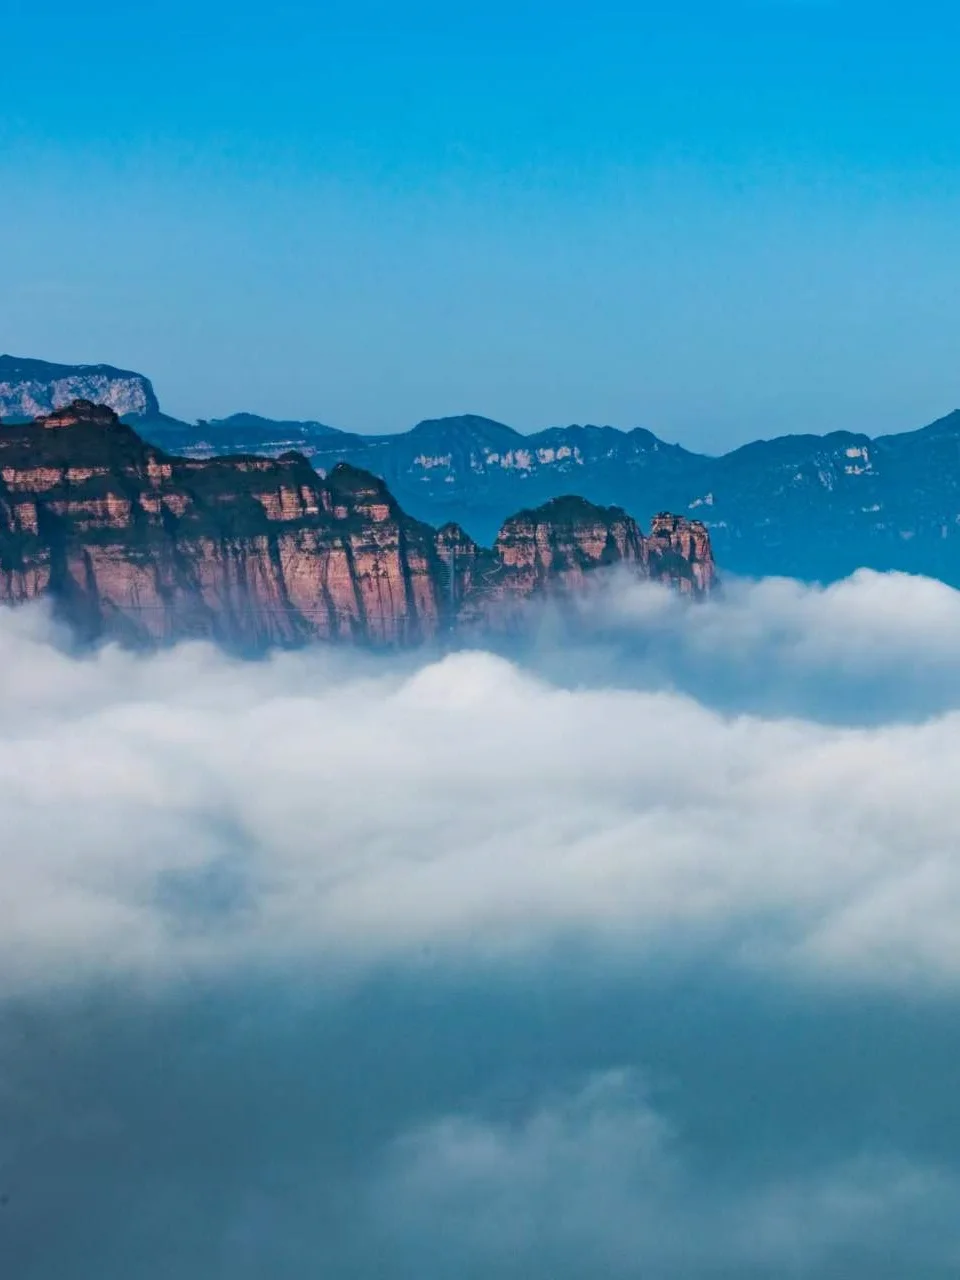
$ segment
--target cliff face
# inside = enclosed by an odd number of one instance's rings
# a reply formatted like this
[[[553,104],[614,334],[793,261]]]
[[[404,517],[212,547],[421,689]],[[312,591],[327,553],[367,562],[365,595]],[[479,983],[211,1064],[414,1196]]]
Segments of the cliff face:
[[[134,641],[159,641],[184,636],[208,636],[245,647],[299,643],[315,638],[358,640],[381,645],[413,644],[468,624],[511,625],[527,600],[578,590],[591,569],[624,563],[640,576],[669,581],[694,594],[709,591],[715,571],[704,526],[671,516],[658,516],[649,540],[623,511],[565,497],[507,520],[491,551],[477,546],[456,524],[438,531],[405,515],[379,479],[350,465],[339,465],[322,479],[301,454],[197,459],[175,458],[146,443],[110,409],[80,400],[51,415],[0,431],[0,602],[20,602],[49,594],[85,635],[114,634]]]
[[[150,417],[159,414],[159,406],[150,381],[143,375],[105,365],[73,366],[56,364],[45,361],[0,354],[0,420],[29,421],[38,415],[51,413],[80,398],[108,406],[121,416]]]
[[[649,537],[646,543],[647,561],[652,576],[660,579],[675,580],[682,591],[691,594],[704,594],[712,588],[716,574],[709,534],[702,523],[668,513],[660,513],[654,517]]]

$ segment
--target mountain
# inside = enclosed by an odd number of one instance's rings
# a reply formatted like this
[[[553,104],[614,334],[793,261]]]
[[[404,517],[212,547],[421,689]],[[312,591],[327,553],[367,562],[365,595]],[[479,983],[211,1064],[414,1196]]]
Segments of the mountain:
[[[525,436],[500,423],[469,416],[424,422],[404,434],[366,437],[344,434],[317,439],[310,455],[321,472],[344,460],[382,476],[403,507],[416,517],[436,523],[456,519],[477,539],[489,541],[509,512],[573,489],[595,504],[621,506],[642,523],[664,507],[702,520],[710,532],[717,558],[727,571],[754,576],[778,574],[819,581],[838,580],[859,567],[925,573],[960,587],[960,411],[916,432],[874,437],[839,431],[823,437],[796,435],[752,443],[718,458],[692,453],[640,429],[624,432],[609,427],[569,426]]]
[[[17,603],[47,595],[84,636],[114,635],[137,642],[206,635],[246,649],[318,639],[353,639],[377,645],[410,644],[474,627],[510,628],[520,623],[529,601],[579,590],[590,573],[601,566],[624,564],[638,577],[670,582],[691,595],[709,591],[715,574],[709,539],[702,525],[674,515],[658,515],[648,538],[626,512],[565,496],[506,520],[491,549],[480,547],[455,523],[437,530],[406,515],[379,477],[341,462],[322,478],[301,453],[289,452],[278,458],[250,455],[193,459],[174,457],[147,443],[107,407],[79,400],[51,415],[0,430],[0,602]]]
[[[75,399],[81,398],[106,405],[119,414],[145,418],[160,417],[159,404],[150,381],[140,374],[106,365],[66,365],[0,354],[0,421],[27,422],[38,415],[50,413]]]
[[[147,417],[122,415],[126,421],[168,451],[191,457],[253,453],[276,456],[295,449],[310,458],[320,449],[328,450],[332,441],[339,438],[355,439],[332,427],[313,420],[275,420],[248,413],[237,413],[223,419],[200,420],[194,425],[158,413]]]
[[[163,416],[157,408],[129,419],[143,436],[167,451],[194,458],[236,453],[281,454],[295,447],[323,474],[344,461],[380,476],[406,512],[428,523],[459,522],[476,541],[490,543],[509,514],[574,490],[595,505],[621,507],[643,525],[664,508],[700,519],[708,528],[718,560],[726,571],[753,576],[779,574],[826,582],[842,578],[860,566],[924,573],[960,587],[960,411],[918,431],[875,438],[863,433],[837,432],[825,436],[795,435],[756,441],[718,458],[691,452],[639,428],[625,432],[609,426],[565,426],[525,435],[504,424],[472,415],[425,421],[403,434],[362,436],[311,422],[279,422],[247,414],[191,425]],[[56,403],[63,376],[46,394]]]
[[[456,519],[478,540],[489,541],[510,511],[574,490],[595,504],[620,506],[642,523],[664,507],[700,519],[709,530],[717,558],[727,571],[752,576],[776,574],[829,583],[862,566],[927,574],[960,587],[960,411],[919,431],[875,437],[838,431],[825,436],[797,435],[753,442],[718,458],[697,454],[661,440],[647,430],[575,425],[524,435],[503,424],[472,415],[427,421],[402,434],[365,436],[343,433],[315,437],[310,448],[311,462],[322,472],[343,460],[379,474],[411,515],[435,523]],[[229,435],[208,432],[198,453],[228,448]],[[269,438],[261,436],[250,445],[269,450]],[[147,431],[151,438],[165,443],[163,432]]]

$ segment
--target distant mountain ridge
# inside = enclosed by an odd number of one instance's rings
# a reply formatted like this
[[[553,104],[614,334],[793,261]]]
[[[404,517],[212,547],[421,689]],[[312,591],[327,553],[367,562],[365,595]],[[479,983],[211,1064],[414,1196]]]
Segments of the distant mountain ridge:
[[[310,457],[318,447],[327,447],[333,438],[347,438],[347,434],[317,421],[307,420],[274,420],[256,414],[240,412],[223,419],[201,420],[191,424],[162,415],[121,414],[125,422],[138,428],[164,449],[185,456],[199,458],[220,455],[253,453],[277,456],[294,449]]]
[[[928,574],[960,588],[960,410],[916,431],[878,436],[840,431],[823,436],[797,435],[754,441],[717,458],[664,442],[645,428],[624,431],[610,426],[572,425],[525,435],[504,424],[474,414],[423,421],[403,434],[363,435],[338,430],[317,421],[277,421],[249,414],[191,425],[162,415],[158,407],[124,414],[144,436],[166,450],[189,457],[251,453],[278,455],[295,448],[324,474],[342,460],[380,475],[408,513],[432,524],[457,521],[479,542],[491,542],[508,514],[572,491],[599,505],[622,507],[643,525],[660,510],[678,511],[705,522],[722,569],[751,576],[778,574],[819,581],[836,581],[861,566]],[[50,366],[62,381],[67,366]],[[7,375],[0,359],[0,388]]]
[[[750,576],[783,575],[828,583],[863,567],[923,573],[960,587],[960,411],[917,431],[877,437],[848,432],[759,440],[716,458],[661,441],[648,430],[574,425],[524,435],[501,423],[472,415],[428,421],[397,435],[316,434],[303,449],[321,473],[343,460],[381,475],[406,510],[432,524],[456,519],[478,541],[489,541],[510,512],[574,490],[598,505],[623,507],[641,523],[665,508],[702,520],[710,532],[717,560],[725,570]],[[275,453],[270,434],[242,439],[209,433],[198,452],[231,452],[240,447]],[[173,446],[166,433],[145,423],[142,430],[159,445]]]

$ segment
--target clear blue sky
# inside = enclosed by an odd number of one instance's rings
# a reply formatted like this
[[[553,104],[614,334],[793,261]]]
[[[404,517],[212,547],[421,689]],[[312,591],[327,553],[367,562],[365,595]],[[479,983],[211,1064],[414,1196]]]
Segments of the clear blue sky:
[[[797,0],[675,0],[668,5],[489,0],[484,5],[150,0],[127,3],[4,0],[0,110],[0,350],[70,361],[110,361],[150,372],[167,410],[190,418],[246,409],[319,418],[355,430],[400,429],[425,416],[474,410],[528,429],[575,420],[645,426],[695,447],[719,449],[757,435],[848,427],[876,431],[917,425],[960,403],[960,5]]]

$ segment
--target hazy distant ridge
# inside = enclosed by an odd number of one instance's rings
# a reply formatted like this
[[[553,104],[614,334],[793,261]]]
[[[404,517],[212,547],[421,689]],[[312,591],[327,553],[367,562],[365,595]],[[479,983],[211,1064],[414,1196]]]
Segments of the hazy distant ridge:
[[[319,421],[281,421],[244,413],[192,425],[162,415],[148,378],[107,366],[68,366],[0,357],[0,413],[11,416],[5,405],[46,397],[52,409],[74,398],[63,389],[78,379],[107,378],[101,401],[116,408],[116,399],[137,394],[139,408],[117,408],[157,445],[181,455],[302,452],[323,473],[342,460],[380,474],[403,507],[417,518],[437,525],[454,518],[477,540],[488,543],[510,513],[573,491],[598,504],[622,506],[643,524],[662,509],[688,513],[707,524],[722,569],[750,575],[780,574],[824,582],[841,578],[860,566],[923,573],[960,586],[960,410],[918,431],[877,437],[848,432],[758,440],[717,458],[664,442],[649,431],[575,424],[525,435],[504,424],[476,415],[427,420],[401,434],[367,435],[339,431]]]

